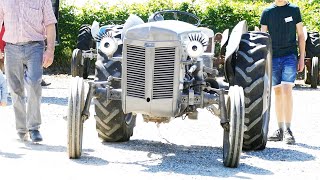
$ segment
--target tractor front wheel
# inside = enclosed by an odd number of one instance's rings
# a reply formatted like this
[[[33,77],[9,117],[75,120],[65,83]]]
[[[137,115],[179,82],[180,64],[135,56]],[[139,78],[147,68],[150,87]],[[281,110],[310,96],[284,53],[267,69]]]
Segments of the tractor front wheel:
[[[77,76],[77,77],[73,78],[71,85],[68,103],[68,114],[67,118],[68,122],[68,146],[67,146],[69,158],[74,159],[76,159],[80,157],[82,152],[82,148],[83,128],[83,122],[82,113],[84,106],[84,84],[83,79]]]
[[[312,60],[311,75],[311,88],[315,88],[316,89],[318,84],[319,72],[319,62],[318,57],[313,57]]]
[[[244,127],[244,113],[245,109],[244,100],[244,95],[243,88],[236,85],[237,86],[231,86],[229,90],[228,97],[226,102],[227,110],[227,117],[229,121],[229,129],[224,129],[223,144],[223,162],[225,166],[233,168],[239,165],[240,158],[242,150],[243,139]]]

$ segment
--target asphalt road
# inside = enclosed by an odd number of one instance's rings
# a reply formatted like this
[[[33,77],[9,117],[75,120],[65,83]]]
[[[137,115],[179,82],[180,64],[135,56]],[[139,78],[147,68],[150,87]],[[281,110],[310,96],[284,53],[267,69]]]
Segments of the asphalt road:
[[[82,179],[105,179],[109,178],[116,179],[227,179],[278,179],[282,178],[307,179],[320,179],[320,172],[320,88],[315,90],[300,84],[294,88],[294,114],[292,130],[296,138],[296,145],[287,145],[281,142],[268,142],[266,150],[253,152],[242,152],[239,168],[227,168],[222,165],[222,129],[219,124],[219,119],[205,110],[201,110],[197,121],[185,119],[176,119],[167,124],[157,125],[153,123],[145,123],[138,115],[137,124],[134,130],[134,134],[129,142],[121,143],[101,143],[95,130],[94,109],[91,105],[91,116],[84,124],[83,154],[81,158],[76,160],[69,160],[66,150],[67,138],[67,123],[63,118],[67,112],[67,101],[70,76],[60,75],[58,76],[45,76],[46,80],[53,84],[43,89],[42,110],[43,125],[40,130],[44,138],[43,142],[36,144],[18,141],[15,129],[14,117],[11,104],[0,109],[0,180],[14,179],[41,180],[61,179],[65,180]],[[270,133],[276,129],[276,123],[273,109],[271,110]]]

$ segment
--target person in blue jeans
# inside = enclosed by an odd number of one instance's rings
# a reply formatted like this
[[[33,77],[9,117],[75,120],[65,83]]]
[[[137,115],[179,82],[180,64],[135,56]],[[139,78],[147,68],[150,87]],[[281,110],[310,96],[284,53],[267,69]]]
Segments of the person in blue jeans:
[[[0,106],[6,106],[7,104],[7,99],[8,95],[7,88],[6,80],[0,68]]]
[[[284,141],[288,144],[295,144],[295,139],[291,130],[291,126],[293,106],[292,90],[296,76],[297,71],[302,73],[304,66],[305,48],[305,44],[302,20],[300,10],[297,6],[292,4],[285,0],[275,0],[275,2],[269,7],[264,10],[260,19],[261,29],[262,32],[269,32],[272,40],[272,48],[273,52],[272,65],[272,84],[275,96],[275,110],[279,129],[270,136],[268,138],[269,141]],[[298,44],[300,56],[298,60],[298,53],[297,49],[296,35],[298,35]]]
[[[43,140],[42,136],[40,133],[40,127],[42,123],[41,114],[41,107],[42,89],[41,85],[43,68],[47,68],[52,65],[54,57],[56,30],[55,32],[55,25],[57,21],[52,8],[52,2],[48,0],[26,1],[28,0],[0,0],[0,30],[4,23],[5,29],[3,40],[7,43],[4,50],[5,54],[5,72],[12,101],[12,105],[15,117],[16,127],[17,134],[20,140],[25,141],[30,137],[31,142],[39,142]],[[45,45],[45,39],[48,44]]]

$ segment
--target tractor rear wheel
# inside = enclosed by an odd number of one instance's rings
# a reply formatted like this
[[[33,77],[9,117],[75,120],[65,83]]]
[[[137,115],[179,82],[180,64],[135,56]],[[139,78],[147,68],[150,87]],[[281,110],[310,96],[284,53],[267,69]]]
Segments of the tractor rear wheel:
[[[94,46],[95,44],[93,38],[91,34],[91,26],[87,24],[85,24],[80,27],[77,40],[77,48],[83,51],[88,50],[95,47]],[[83,63],[84,64],[81,64],[82,71],[80,76],[86,79],[88,78],[90,71],[90,59],[88,58],[84,58]]]
[[[319,32],[307,32],[307,37],[308,35],[306,42],[306,57],[311,59],[311,58],[315,57],[319,57],[320,55],[320,41]]]
[[[268,34],[260,32],[249,32],[242,35],[242,37],[237,54],[237,59],[233,62],[235,75],[233,85],[238,85],[243,87],[245,99],[245,124],[246,128],[244,133],[243,150],[262,150],[266,148],[268,130],[270,117],[271,83],[271,39]]]

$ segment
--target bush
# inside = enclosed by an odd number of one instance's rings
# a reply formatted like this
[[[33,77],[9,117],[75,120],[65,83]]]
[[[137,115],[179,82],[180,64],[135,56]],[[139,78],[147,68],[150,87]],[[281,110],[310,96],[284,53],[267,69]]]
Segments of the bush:
[[[153,1],[151,0],[145,3],[126,4],[120,1],[117,5],[109,6],[108,4],[96,3],[92,3],[91,1],[81,8],[64,4],[60,5],[59,26],[60,45],[56,47],[55,58],[53,69],[60,73],[70,73],[70,61],[72,52],[75,47],[79,28],[83,24],[91,24],[95,20],[103,24],[123,24],[130,14],[135,14],[141,17],[146,22],[149,16],[156,11],[168,9],[175,9],[190,12],[195,14],[200,18],[202,22],[201,26],[205,26],[214,30],[214,32],[222,32],[227,28],[231,30],[240,20],[246,20],[250,30],[254,30],[254,26],[260,26],[259,24],[260,16],[264,8],[270,5],[271,0],[256,0],[258,1],[244,0],[233,1],[225,0],[194,0],[191,2],[175,3],[171,0]],[[302,14],[304,23],[310,31],[320,31],[320,0],[299,1],[297,0],[292,2],[295,3],[300,7]]]

